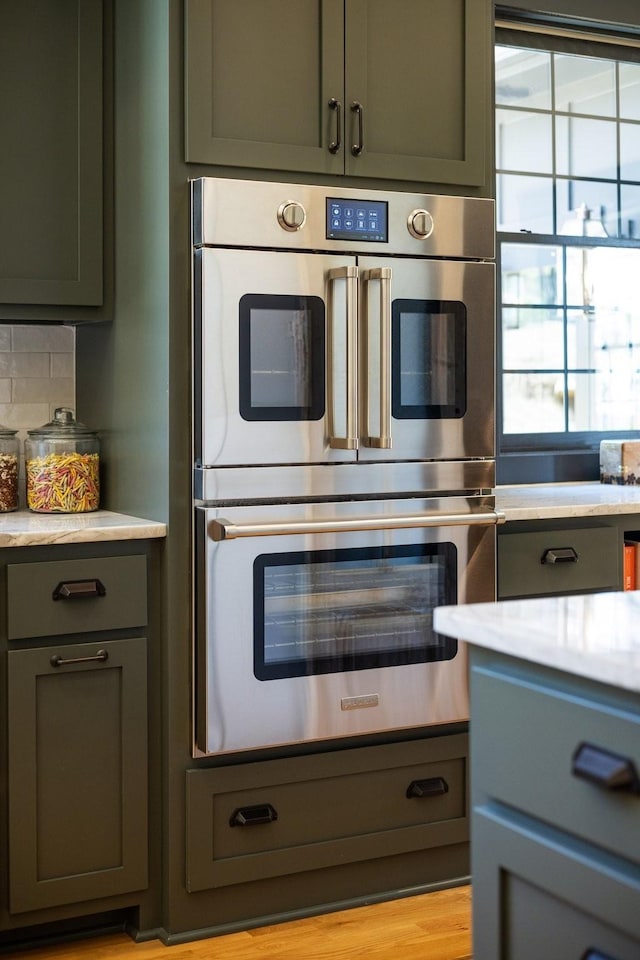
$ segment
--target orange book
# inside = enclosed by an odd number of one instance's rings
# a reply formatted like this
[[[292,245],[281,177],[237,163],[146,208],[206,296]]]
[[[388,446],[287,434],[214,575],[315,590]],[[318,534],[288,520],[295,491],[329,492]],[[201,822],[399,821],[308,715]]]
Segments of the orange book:
[[[623,579],[623,589],[626,591],[636,589],[636,550],[637,544],[629,541],[625,541],[624,546]]]

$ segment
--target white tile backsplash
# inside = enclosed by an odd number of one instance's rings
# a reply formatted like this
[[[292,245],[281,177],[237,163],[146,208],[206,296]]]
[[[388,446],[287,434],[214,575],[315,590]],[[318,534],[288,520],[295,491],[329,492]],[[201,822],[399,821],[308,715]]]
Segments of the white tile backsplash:
[[[29,352],[12,352],[0,352],[0,377],[13,379],[32,378],[46,378],[50,377],[51,359],[51,353]]]
[[[20,325],[11,327],[11,351],[16,352],[73,352],[75,345],[75,331],[73,327],[60,325],[39,326],[35,325]]]
[[[27,429],[40,426],[50,419],[50,415],[57,406],[68,406],[75,410],[75,328],[62,325],[0,325],[0,419],[0,423],[20,428],[23,440]],[[46,411],[44,421],[40,416],[41,409]]]
[[[20,474],[20,502],[24,504],[24,483],[23,442],[29,429],[37,428],[52,419],[56,407],[65,406],[75,410],[75,329],[69,326],[53,325],[44,326],[0,324],[0,424],[17,430],[21,453]]]
[[[47,377],[49,378],[17,378],[12,380],[12,402],[18,403],[46,402],[52,405],[69,407],[74,408],[74,381],[69,379]]]
[[[48,355],[50,359],[50,366],[49,375],[53,378],[60,378],[75,379],[75,356],[73,352],[53,352]]]

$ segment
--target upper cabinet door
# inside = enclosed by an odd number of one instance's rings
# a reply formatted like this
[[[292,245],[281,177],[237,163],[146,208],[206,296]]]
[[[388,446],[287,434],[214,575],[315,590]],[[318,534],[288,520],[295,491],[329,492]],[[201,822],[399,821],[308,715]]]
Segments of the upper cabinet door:
[[[102,301],[103,150],[102,145],[102,0],[31,0],[0,5],[0,128],[3,140],[0,162],[0,304],[99,305]]]
[[[486,0],[346,0],[346,172],[351,175],[464,185],[483,185],[487,178],[488,123],[491,68],[491,6]]]
[[[186,73],[186,161],[240,167],[332,173],[344,172],[343,121],[344,82],[343,61],[344,41],[343,0],[185,0]]]

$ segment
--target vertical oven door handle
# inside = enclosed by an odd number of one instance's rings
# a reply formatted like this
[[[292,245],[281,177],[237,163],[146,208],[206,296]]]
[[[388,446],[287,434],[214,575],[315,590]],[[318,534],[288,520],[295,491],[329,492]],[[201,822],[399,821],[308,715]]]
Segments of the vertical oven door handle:
[[[366,416],[366,446],[390,450],[392,446],[391,427],[391,282],[392,270],[389,266],[362,271],[362,278],[368,289],[369,284],[375,281],[380,283],[379,348],[378,393],[379,401],[378,435],[372,435],[369,430],[370,398],[370,388],[373,371],[369,370],[369,339],[371,335],[369,301],[368,293],[365,299],[367,315],[365,319],[367,343],[367,368],[365,378],[366,400],[365,406]]]
[[[353,450],[358,449],[358,432],[357,427],[358,409],[357,354],[358,268],[354,266],[344,266],[328,271],[327,279],[329,287],[328,306],[328,338],[327,361],[328,401],[328,443],[331,448]],[[335,375],[336,367],[336,345],[338,340],[335,311],[335,282],[339,280],[346,280],[346,324],[344,340],[345,377],[344,392],[340,390],[341,398],[337,396],[339,388]],[[344,428],[344,435],[338,437],[336,423],[336,408],[341,399],[344,404],[345,411]]]
[[[366,517],[317,521],[253,523],[235,524],[222,518],[211,521],[208,532],[214,541],[265,536],[356,532],[448,526],[496,525],[505,522],[505,514],[497,511],[482,513],[436,514],[378,517]]]

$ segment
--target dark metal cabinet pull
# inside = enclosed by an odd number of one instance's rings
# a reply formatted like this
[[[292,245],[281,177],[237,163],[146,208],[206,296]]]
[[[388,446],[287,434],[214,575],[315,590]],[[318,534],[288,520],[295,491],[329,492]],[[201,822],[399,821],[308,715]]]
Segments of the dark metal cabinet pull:
[[[51,655],[50,662],[53,667],[57,667],[79,663],[98,662],[106,662],[108,659],[108,652],[104,650],[99,650],[94,656],[90,656],[74,658],[63,658],[60,654]]]
[[[358,101],[353,101],[351,104],[351,110],[357,115],[358,123],[358,138],[356,142],[352,144],[351,151],[354,156],[358,156],[362,153],[364,144],[363,121],[363,105]]]
[[[90,578],[76,581],[59,582],[53,591],[52,598],[54,601],[63,600],[70,600],[97,597],[104,597],[106,594],[106,589],[99,579]]]
[[[583,742],[576,749],[572,758],[572,774],[577,777],[585,779],[604,789],[611,791],[623,791],[636,794],[640,793],[640,783],[634,763],[631,759],[605,750],[595,745]]]
[[[422,798],[442,795],[448,792],[448,783],[441,777],[436,777],[425,779],[412,781],[407,788],[406,795],[407,798]]]
[[[541,558],[541,564],[572,563],[578,563],[579,557],[575,549],[571,547],[563,548],[549,548],[545,550]]]
[[[238,826],[246,827],[261,824],[271,823],[278,819],[278,814],[274,807],[268,803],[238,808],[233,811],[228,824],[233,827]]]
[[[329,143],[328,148],[329,152],[335,154],[339,151],[341,144],[342,105],[340,101],[335,98],[331,98],[328,102],[328,105],[331,110],[335,111],[336,117],[336,128],[335,139]]]

